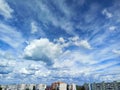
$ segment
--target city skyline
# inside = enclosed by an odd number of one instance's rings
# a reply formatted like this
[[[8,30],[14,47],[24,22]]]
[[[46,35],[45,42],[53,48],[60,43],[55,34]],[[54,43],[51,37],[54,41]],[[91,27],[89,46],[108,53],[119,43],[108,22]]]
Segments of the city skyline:
[[[0,0],[0,84],[25,83],[44,83],[49,84],[56,81],[60,81],[68,83],[74,83],[78,84],[98,82],[106,81],[107,82],[116,81],[120,81],[120,37],[120,29],[119,31],[120,25],[120,0],[103,0],[105,1],[97,0]]]

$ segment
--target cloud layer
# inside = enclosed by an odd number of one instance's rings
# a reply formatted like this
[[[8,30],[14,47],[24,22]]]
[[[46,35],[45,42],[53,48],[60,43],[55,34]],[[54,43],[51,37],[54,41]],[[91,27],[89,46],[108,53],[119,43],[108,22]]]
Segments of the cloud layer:
[[[120,55],[120,34],[119,26],[120,20],[120,12],[119,7],[120,9],[119,1],[115,0],[106,1],[100,2],[99,0],[95,1],[83,0],[50,0],[52,1],[44,0],[36,0],[29,2],[29,0],[24,0],[26,1],[21,0],[17,1],[18,0],[0,0],[0,79],[0,84],[17,83],[45,83],[49,84],[55,81],[64,81],[70,83],[74,83],[81,84],[85,82],[96,82],[107,81],[120,80],[120,63],[119,59]]]

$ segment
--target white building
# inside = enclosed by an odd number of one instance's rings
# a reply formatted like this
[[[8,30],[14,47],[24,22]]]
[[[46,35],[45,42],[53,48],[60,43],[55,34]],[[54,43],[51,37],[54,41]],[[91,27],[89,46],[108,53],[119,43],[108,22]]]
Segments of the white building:
[[[17,85],[3,85],[2,88],[2,90],[17,90]]]
[[[76,84],[72,84],[70,85],[69,86],[69,90],[76,90]]]
[[[44,84],[37,84],[36,86],[36,90],[45,90],[46,89],[46,85]]]
[[[65,83],[60,83],[59,86],[59,90],[67,90],[67,84]]]
[[[20,84],[18,85],[17,86],[17,90],[25,90],[26,84]]]
[[[56,82],[52,83],[52,87],[51,85],[52,90],[67,90],[67,84],[63,82]]]
[[[33,84],[26,84],[25,89],[33,90],[33,86],[36,86]]]
[[[5,90],[6,89],[6,85],[1,85],[2,90]]]

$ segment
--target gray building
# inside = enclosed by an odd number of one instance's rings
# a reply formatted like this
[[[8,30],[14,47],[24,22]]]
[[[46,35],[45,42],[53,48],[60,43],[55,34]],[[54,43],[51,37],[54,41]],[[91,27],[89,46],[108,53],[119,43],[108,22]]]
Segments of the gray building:
[[[105,83],[107,82],[96,83],[92,83],[90,89],[88,90],[120,90],[120,82],[113,81],[115,82],[109,82]]]

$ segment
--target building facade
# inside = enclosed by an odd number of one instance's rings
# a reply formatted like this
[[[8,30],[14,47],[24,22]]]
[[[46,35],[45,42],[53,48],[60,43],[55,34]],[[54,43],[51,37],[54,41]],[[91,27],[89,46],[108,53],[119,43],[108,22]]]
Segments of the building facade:
[[[44,84],[37,84],[36,86],[36,90],[45,90],[46,89],[46,85]]]
[[[76,84],[73,84],[69,85],[69,86],[68,90],[76,90]]]
[[[52,83],[51,88],[53,90],[67,90],[67,84],[63,82],[54,82],[56,83]]]
[[[120,82],[115,82],[117,81],[113,82],[109,82],[105,83],[106,82],[98,83],[92,83],[90,89],[93,90],[120,90]]]

